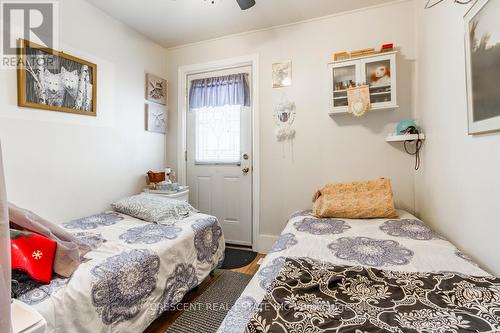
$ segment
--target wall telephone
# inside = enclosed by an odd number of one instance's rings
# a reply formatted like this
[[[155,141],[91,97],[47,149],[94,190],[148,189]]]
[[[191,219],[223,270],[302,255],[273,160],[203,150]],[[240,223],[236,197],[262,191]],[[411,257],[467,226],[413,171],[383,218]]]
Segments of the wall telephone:
[[[411,119],[406,119],[400,122],[399,122],[396,128],[397,133],[401,135],[410,134],[414,134],[419,135],[420,131],[418,127],[415,122]],[[415,170],[419,170],[421,164],[420,153],[423,143],[419,136],[415,143],[415,147],[414,151],[409,150],[407,145],[414,142],[414,140],[410,140],[404,141],[404,148],[407,153],[415,157]]]

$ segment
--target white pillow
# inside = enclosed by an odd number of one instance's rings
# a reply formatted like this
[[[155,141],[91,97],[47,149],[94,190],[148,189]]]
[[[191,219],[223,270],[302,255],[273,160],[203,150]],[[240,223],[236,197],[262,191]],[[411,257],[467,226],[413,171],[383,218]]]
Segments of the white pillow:
[[[125,198],[116,202],[111,205],[115,211],[150,222],[159,223],[164,223],[173,222],[187,217],[192,213],[197,213],[198,211],[185,201],[177,200],[151,194],[144,193]]]

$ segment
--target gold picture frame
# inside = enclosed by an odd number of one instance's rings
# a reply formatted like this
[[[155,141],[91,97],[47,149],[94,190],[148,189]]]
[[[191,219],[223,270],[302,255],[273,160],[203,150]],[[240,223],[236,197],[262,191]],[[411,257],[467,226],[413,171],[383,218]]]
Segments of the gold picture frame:
[[[18,106],[90,116],[96,116],[97,86],[97,65],[88,61],[45,47],[24,39],[18,39],[18,64],[17,68],[18,86]]]

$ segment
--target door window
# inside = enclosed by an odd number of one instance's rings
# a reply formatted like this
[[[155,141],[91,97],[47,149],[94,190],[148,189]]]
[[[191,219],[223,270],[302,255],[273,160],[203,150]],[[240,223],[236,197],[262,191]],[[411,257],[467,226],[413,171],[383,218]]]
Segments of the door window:
[[[195,113],[195,164],[240,164],[241,148],[240,138],[241,124],[241,106],[237,105],[228,105],[219,107],[206,107],[191,110]]]

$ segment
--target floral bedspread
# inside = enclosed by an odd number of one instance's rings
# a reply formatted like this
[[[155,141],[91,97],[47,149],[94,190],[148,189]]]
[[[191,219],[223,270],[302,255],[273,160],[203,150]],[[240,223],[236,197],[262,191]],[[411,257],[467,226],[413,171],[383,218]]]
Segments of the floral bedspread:
[[[218,333],[243,333],[247,325],[256,312],[268,289],[283,267],[286,258],[298,258],[305,257],[338,265],[367,267],[391,271],[412,272],[458,273],[475,276],[489,276],[480,268],[448,241],[433,231],[430,227],[407,212],[399,211],[400,219],[332,219],[316,218],[310,215],[310,211],[301,211],[292,215],[287,225],[261,265],[259,270],[228,314],[219,329]]]
[[[500,278],[463,276],[455,273],[426,273],[389,271],[359,266],[341,266],[305,258],[287,258],[282,269],[268,290],[257,312],[247,325],[246,332],[351,332],[355,329],[360,332],[414,333],[423,332],[445,333],[450,332],[500,332]]]
[[[64,227],[73,232],[94,249],[85,255],[85,259],[70,279],[55,278],[50,284],[31,288],[18,299],[36,308],[48,322],[48,332],[143,332],[161,313],[174,309],[186,293],[198,285],[223,261],[225,245],[222,230],[216,218],[208,215],[196,214],[168,225],[154,224],[113,212],[107,212],[64,223]]]

